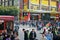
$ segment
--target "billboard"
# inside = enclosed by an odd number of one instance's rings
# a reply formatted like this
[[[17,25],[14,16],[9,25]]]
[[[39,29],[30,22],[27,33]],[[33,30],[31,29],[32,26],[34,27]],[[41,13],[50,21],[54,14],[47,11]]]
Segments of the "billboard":
[[[39,0],[29,0],[30,2],[30,6],[29,4],[30,8],[30,9],[35,10],[39,10]]]
[[[50,4],[50,6],[57,6],[57,2],[55,1],[51,1]]]
[[[30,0],[30,3],[35,4],[39,4],[39,0]]]
[[[42,5],[48,5],[48,0],[42,0]]]
[[[28,0],[23,0],[24,4],[23,7],[24,5],[24,10],[27,11],[28,9]]]

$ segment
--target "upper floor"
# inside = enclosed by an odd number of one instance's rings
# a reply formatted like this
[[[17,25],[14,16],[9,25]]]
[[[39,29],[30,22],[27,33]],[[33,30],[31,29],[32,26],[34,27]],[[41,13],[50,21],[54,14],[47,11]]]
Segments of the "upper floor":
[[[58,11],[59,5],[59,0],[20,0],[20,8],[24,9],[25,12],[27,9],[32,10],[37,10],[50,11]]]

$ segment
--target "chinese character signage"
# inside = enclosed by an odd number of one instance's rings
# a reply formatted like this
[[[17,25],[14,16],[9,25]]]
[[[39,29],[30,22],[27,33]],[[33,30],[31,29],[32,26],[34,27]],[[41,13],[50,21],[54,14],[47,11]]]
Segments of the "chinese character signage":
[[[39,0],[30,0],[30,3],[35,4],[39,4]]]
[[[57,6],[57,2],[55,1],[51,1],[50,4],[50,6],[55,6],[56,7]]]
[[[39,0],[30,0],[30,6],[29,4],[30,8],[30,9],[35,10],[39,10],[40,9],[39,6]]]
[[[28,9],[28,0],[24,0],[24,10],[27,11]]]
[[[47,5],[48,7],[48,0],[42,0],[42,5]]]

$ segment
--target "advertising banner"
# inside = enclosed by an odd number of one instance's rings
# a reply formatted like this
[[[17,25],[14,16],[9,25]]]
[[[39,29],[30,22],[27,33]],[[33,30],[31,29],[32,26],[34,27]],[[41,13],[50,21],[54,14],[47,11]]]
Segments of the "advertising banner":
[[[23,3],[24,1],[24,10],[27,11],[28,9],[28,0],[24,0]]]
[[[57,2],[55,1],[51,1],[50,4],[50,6],[56,6]]]
[[[35,4],[39,4],[39,0],[30,0],[30,3]]]
[[[47,5],[48,7],[48,0],[42,0],[42,5]]]

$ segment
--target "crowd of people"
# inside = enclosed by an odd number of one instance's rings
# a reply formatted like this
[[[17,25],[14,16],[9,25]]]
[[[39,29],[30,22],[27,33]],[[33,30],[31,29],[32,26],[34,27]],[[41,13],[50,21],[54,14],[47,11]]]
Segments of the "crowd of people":
[[[41,30],[41,28],[44,30],[42,34],[41,32],[42,36],[42,40],[60,40],[60,27],[57,26],[57,23],[59,22],[50,22],[50,21],[46,23],[45,23],[42,21],[30,21],[28,22],[24,22],[21,24],[25,25],[29,25],[31,27],[32,26],[33,27],[37,27],[37,30]],[[9,29],[5,29],[5,31],[4,29],[0,35],[0,40],[20,40],[18,34],[18,32],[17,31],[13,31]],[[30,30],[27,30],[23,29],[24,35],[24,40],[39,40],[35,38],[37,37],[36,36],[39,34],[36,34],[35,30],[33,28],[31,32],[28,31]],[[44,27],[45,27],[45,28],[44,29]],[[9,32],[9,30],[10,30],[10,31]]]
[[[36,33],[34,29],[32,29],[32,30],[29,34],[29,30],[27,30],[23,29],[24,35],[24,40],[36,40]]]
[[[44,30],[42,34],[42,37],[46,39],[47,40],[60,40],[60,27],[58,27],[58,25],[59,21],[45,21],[47,22],[43,21],[38,21],[40,20],[36,21],[31,21],[22,23],[23,25],[27,25],[27,24],[31,27],[32,26],[33,27],[37,27],[37,31],[38,30],[45,27],[46,28],[42,30]],[[30,38],[29,37],[29,39],[30,39]],[[42,38],[42,40],[43,40],[43,39]]]
[[[29,21],[21,21],[20,24],[25,25],[29,25],[29,27],[37,27],[38,31],[39,30],[44,27],[47,26],[45,27],[49,27],[46,25],[54,26],[54,25],[58,26],[58,22],[60,21],[54,21],[50,20],[52,21],[42,20],[31,20]]]
[[[18,33],[16,32],[10,31],[10,33],[7,32],[7,30],[3,30],[1,34],[0,35],[0,40],[19,40]]]

